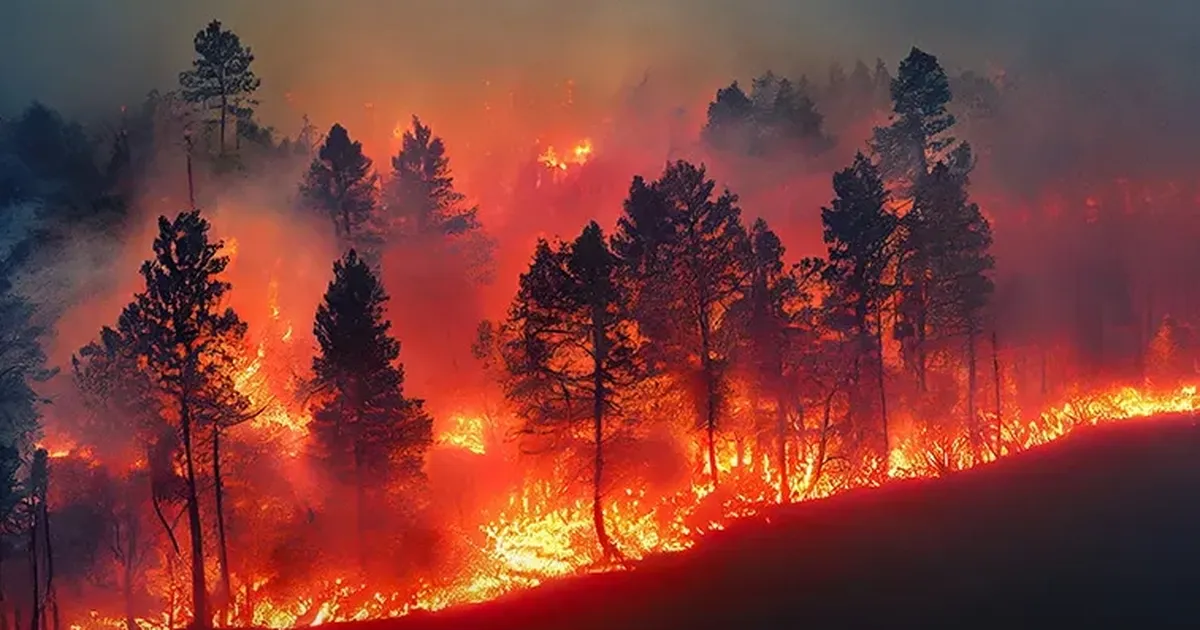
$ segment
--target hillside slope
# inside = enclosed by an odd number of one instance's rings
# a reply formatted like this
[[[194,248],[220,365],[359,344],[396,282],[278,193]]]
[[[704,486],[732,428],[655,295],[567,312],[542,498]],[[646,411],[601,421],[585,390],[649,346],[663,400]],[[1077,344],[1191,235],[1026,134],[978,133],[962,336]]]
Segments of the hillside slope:
[[[356,630],[404,630],[516,628],[531,630],[720,628],[724,630],[830,627],[1058,627],[1100,624],[1142,627],[1164,624],[1200,626],[1200,427],[1194,417],[1133,422],[1083,431],[1062,442],[941,480],[903,483],[790,507],[714,535],[690,552],[653,559],[635,571],[570,579],[496,602],[393,620],[350,624]]]

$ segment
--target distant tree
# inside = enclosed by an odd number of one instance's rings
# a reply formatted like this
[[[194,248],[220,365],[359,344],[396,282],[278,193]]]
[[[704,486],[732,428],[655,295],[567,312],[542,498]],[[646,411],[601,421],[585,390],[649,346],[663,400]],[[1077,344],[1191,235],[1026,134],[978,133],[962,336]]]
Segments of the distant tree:
[[[877,168],[860,151],[851,166],[835,174],[832,180],[835,196],[829,206],[822,209],[825,241],[828,247],[828,265],[823,272],[831,290],[828,306],[830,324],[854,346],[851,384],[860,395],[856,398],[860,408],[866,405],[861,396],[864,385],[864,361],[873,359],[870,369],[878,388],[885,453],[888,446],[888,433],[882,351],[882,338],[884,303],[891,293],[886,281],[894,253],[897,219],[885,209],[888,197]]]
[[[376,238],[377,177],[372,170],[372,161],[364,155],[360,142],[352,141],[346,129],[338,124],[334,124],[312,163],[301,186],[301,194],[311,206],[328,214],[333,222],[337,236],[344,242],[352,246],[373,245]]]
[[[901,197],[909,199],[924,176],[928,174],[931,165],[945,156],[956,142],[948,133],[955,123],[955,118],[947,109],[951,99],[949,80],[935,57],[914,47],[907,58],[901,62],[897,76],[891,83],[893,110],[890,124],[886,127],[876,128],[871,145],[880,162],[880,168],[884,177],[895,182],[894,192]]]
[[[246,118],[249,107],[257,103],[251,97],[261,84],[251,68],[254,57],[249,46],[243,46],[237,34],[230,30],[222,28],[221,22],[214,20],[194,36],[194,48],[196,55],[191,69],[180,73],[179,78],[182,96],[186,101],[198,105],[203,111],[216,112],[219,128],[219,154],[225,155],[227,118],[232,115],[237,121]]]
[[[421,400],[406,398],[403,391],[404,372],[398,360],[401,345],[389,334],[391,324],[383,316],[388,296],[370,268],[353,249],[334,264],[334,277],[316,314],[314,333],[321,351],[313,360],[314,384],[320,396],[311,425],[312,454],[335,478],[355,488],[355,527],[361,541],[368,520],[368,488],[385,480],[414,482],[421,480],[424,454],[432,441],[432,421]],[[365,548],[360,547],[360,562],[365,562]]]
[[[893,80],[886,64],[882,59],[877,58],[872,77],[874,87],[872,104],[877,108],[889,107],[892,101],[891,90],[891,86]]]
[[[764,398],[773,404],[775,413],[769,422],[756,422],[755,430],[761,455],[767,452],[760,447],[770,443],[768,436],[773,436],[775,448],[773,455],[778,466],[780,499],[784,502],[790,501],[789,460],[788,442],[792,434],[792,418],[801,414],[794,391],[795,387],[796,355],[809,333],[801,323],[801,311],[807,304],[809,297],[805,291],[809,273],[785,266],[783,259],[785,250],[780,240],[763,219],[757,219],[751,230],[748,263],[749,281],[742,297],[732,305],[723,325],[731,328],[738,340],[733,356],[736,365],[750,380],[755,399]]]
[[[540,240],[529,270],[520,277],[520,288],[505,323],[494,333],[505,374],[504,381],[507,397],[516,403],[525,422],[524,433],[532,437],[570,445],[575,435],[590,433],[590,457],[592,464],[593,522],[600,547],[608,558],[620,556],[605,528],[603,502],[604,445],[623,396],[645,374],[635,324],[627,307],[627,296],[618,276],[619,262],[610,250],[599,225],[592,221],[573,243],[554,246]]]
[[[442,139],[432,134],[431,128],[414,116],[411,128],[403,134],[401,150],[391,160],[392,170],[390,179],[385,187],[385,200],[393,229],[401,235],[423,237],[430,234],[445,236],[459,235],[478,228],[477,207],[465,207],[465,195],[455,190],[448,157]]]
[[[725,397],[726,349],[719,346],[717,335],[721,319],[731,304],[740,298],[748,275],[745,266],[750,245],[740,218],[736,195],[728,191],[713,199],[714,181],[708,178],[705,168],[681,161],[668,165],[661,177],[650,184],[635,176],[613,242],[613,250],[621,259],[635,290],[635,316],[662,364],[686,369],[701,382],[697,390],[702,425],[707,435],[708,465],[715,485],[719,474],[716,464],[716,438]]]
[[[1191,328],[1181,323],[1174,317],[1168,315],[1163,317],[1155,334],[1149,344],[1146,354],[1145,377],[1153,387],[1164,389],[1170,389],[1176,386],[1187,376],[1195,373],[1194,361],[1195,339]]]
[[[155,389],[165,415],[175,425],[182,448],[185,491],[191,547],[194,625],[208,628],[212,622],[208,603],[204,559],[203,524],[200,511],[197,464],[199,431],[215,418],[239,413],[246,407],[245,399],[233,389],[232,372],[247,327],[232,309],[220,307],[232,285],[220,279],[229,259],[219,254],[222,244],[208,241],[209,224],[195,210],[179,214],[176,219],[159,218],[159,233],[154,242],[154,257],[143,264],[141,271],[146,286],[123,311],[117,324],[121,336],[132,344],[140,365]]]
[[[812,156],[828,148],[830,141],[823,133],[823,118],[804,88],[768,72],[753,80],[751,94],[747,96],[735,82],[728,87],[718,90],[716,100],[709,104],[708,119],[701,136],[710,146],[723,151],[738,151],[757,156],[776,155],[783,151],[798,151]]]
[[[709,145],[722,150],[744,150],[744,139],[747,132],[746,127],[753,116],[754,104],[742,89],[736,80],[726,88],[718,89],[715,100],[708,105],[706,124],[702,131],[702,136]]]

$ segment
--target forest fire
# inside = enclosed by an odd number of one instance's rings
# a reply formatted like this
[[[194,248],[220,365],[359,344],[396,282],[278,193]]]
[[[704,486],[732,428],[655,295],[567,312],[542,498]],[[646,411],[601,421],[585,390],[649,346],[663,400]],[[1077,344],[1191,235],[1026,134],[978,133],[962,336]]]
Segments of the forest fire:
[[[827,79],[772,74],[702,86],[711,103],[655,94],[650,77],[593,107],[586,81],[569,81],[566,103],[488,80],[484,121],[446,110],[388,128],[395,111],[382,95],[354,94],[355,111],[282,137],[261,111],[254,53],[215,20],[194,36],[195,59],[175,85],[90,132],[39,103],[0,124],[0,202],[23,239],[0,250],[0,323],[12,336],[0,345],[0,392],[12,419],[0,442],[0,626],[35,630],[289,628],[395,617],[480,602],[570,576],[631,569],[651,556],[693,550],[711,533],[782,506],[908,480],[941,478],[1028,451],[1096,425],[1200,412],[1200,292],[1193,288],[1200,198],[1190,165],[1143,174],[1086,160],[1094,130],[1076,128],[1079,112],[1048,109],[1037,89],[945,69],[936,57],[914,47],[899,63],[829,67]],[[1017,138],[1010,126],[1054,131]],[[1045,154],[1065,165],[1042,169]]]

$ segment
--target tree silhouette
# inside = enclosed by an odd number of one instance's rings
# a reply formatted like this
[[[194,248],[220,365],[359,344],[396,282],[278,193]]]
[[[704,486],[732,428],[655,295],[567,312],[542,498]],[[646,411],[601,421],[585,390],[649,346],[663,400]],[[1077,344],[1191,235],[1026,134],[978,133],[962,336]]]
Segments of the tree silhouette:
[[[888,434],[882,352],[883,307],[890,290],[885,282],[893,256],[897,219],[884,209],[888,196],[876,167],[860,151],[851,166],[835,174],[833,178],[834,198],[828,207],[821,209],[829,261],[823,273],[832,290],[827,308],[830,324],[855,347],[852,374],[860,416],[866,405],[863,398],[864,361],[874,359],[872,367],[879,395],[884,446],[888,447]]]
[[[248,46],[243,46],[237,34],[230,30],[222,28],[221,22],[214,20],[194,36],[194,48],[196,55],[191,69],[180,73],[179,78],[182,96],[186,101],[197,105],[205,111],[216,112],[219,128],[219,153],[225,155],[227,118],[231,115],[240,120],[248,116],[249,106],[256,104],[251,95],[259,88],[260,82],[251,68],[254,56]]]
[[[312,163],[301,186],[301,194],[311,206],[328,214],[341,241],[351,246],[372,246],[377,242],[376,199],[377,176],[372,172],[372,161],[363,154],[361,142],[351,140],[347,130],[339,124],[334,124]]]
[[[628,298],[618,279],[619,263],[606,242],[599,225],[592,221],[572,243],[552,246],[544,240],[539,241],[529,270],[520,277],[520,288],[505,323],[496,331],[485,327],[484,346],[495,344],[504,367],[504,383],[507,397],[515,403],[525,421],[524,435],[570,446],[574,436],[589,432],[593,498],[593,523],[600,547],[609,558],[620,556],[605,528],[603,504],[604,445],[624,393],[645,374],[635,333],[636,326],[626,306]]]
[[[931,164],[944,157],[945,152],[953,146],[955,140],[946,134],[954,126],[955,118],[947,109],[951,99],[949,80],[935,57],[914,47],[901,63],[896,78],[892,80],[890,88],[893,105],[893,112],[889,126],[875,129],[871,145],[879,160],[882,175],[895,183],[893,190],[901,199],[910,197],[924,176],[928,174]]]
[[[784,265],[785,247],[763,219],[757,219],[750,232],[750,253],[747,263],[750,278],[743,296],[731,306],[724,325],[730,327],[738,339],[733,355],[734,363],[748,379],[755,399],[764,398],[774,406],[774,417],[762,417],[757,404],[753,404],[755,416],[754,428],[761,455],[767,452],[765,447],[773,437],[775,461],[778,467],[780,501],[790,501],[789,460],[788,442],[792,434],[792,419],[801,413],[794,393],[796,360],[799,346],[810,341],[808,332],[800,322],[800,313],[810,299],[804,288],[809,274]]]
[[[391,324],[383,318],[388,297],[370,268],[352,249],[334,264],[334,277],[316,314],[314,333],[321,351],[313,360],[314,383],[320,395],[311,424],[312,455],[337,479],[355,489],[355,526],[361,543],[367,522],[369,487],[384,480],[411,482],[421,480],[424,454],[432,441],[432,419],[425,413],[422,400],[406,398],[403,392],[403,367],[397,362],[401,345],[389,333]],[[360,563],[365,563],[365,547],[360,547]]]
[[[391,177],[385,188],[385,199],[393,230],[401,235],[422,237],[432,234],[444,236],[460,235],[479,228],[476,207],[464,207],[465,196],[454,189],[449,160],[442,139],[432,134],[431,128],[414,116],[412,120],[412,128],[403,133],[401,150],[391,160],[392,169]]]
[[[648,184],[640,177],[635,177],[613,240],[613,250],[621,258],[636,289],[635,312],[641,329],[652,341],[652,348],[658,364],[688,371],[699,382],[697,399],[701,408],[702,425],[707,435],[708,464],[714,484],[719,480],[716,462],[716,436],[725,396],[726,351],[717,338],[720,320],[730,305],[740,297],[747,275],[745,268],[749,244],[734,194],[728,191],[713,200],[714,181],[708,178],[704,168],[681,161],[668,165],[660,179]]]
[[[222,244],[208,241],[209,224],[195,210],[180,214],[173,220],[159,218],[159,233],[154,242],[154,256],[140,267],[146,286],[122,312],[117,325],[120,333],[135,349],[139,365],[154,386],[164,415],[176,428],[183,453],[185,493],[190,533],[194,623],[197,627],[210,627],[212,620],[208,603],[204,559],[203,524],[201,518],[197,478],[198,436],[206,423],[246,413],[247,401],[235,390],[232,375],[247,327],[232,309],[220,306],[232,286],[220,279],[229,259],[219,254]]]
[[[747,95],[735,81],[730,86],[718,90],[716,98],[708,107],[706,124],[701,136],[710,146],[723,151],[737,151],[756,156],[769,156],[796,151],[806,155],[815,155],[827,149],[831,143],[823,131],[823,117],[817,110],[815,104],[803,88],[768,72],[753,80],[751,94]]]

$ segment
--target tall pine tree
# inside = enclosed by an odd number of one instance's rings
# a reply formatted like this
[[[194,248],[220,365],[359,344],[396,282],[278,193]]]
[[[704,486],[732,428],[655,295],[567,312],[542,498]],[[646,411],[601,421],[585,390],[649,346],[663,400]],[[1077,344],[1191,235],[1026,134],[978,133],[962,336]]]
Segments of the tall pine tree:
[[[868,406],[865,397],[867,375],[873,375],[879,397],[882,430],[885,453],[888,446],[888,433],[882,350],[883,310],[890,291],[886,283],[893,255],[897,219],[885,209],[888,197],[877,168],[861,152],[856,155],[853,165],[835,174],[833,180],[835,196],[829,206],[821,209],[829,260],[823,274],[831,289],[828,307],[830,322],[853,347],[852,385],[855,389],[857,421],[861,423],[861,415]]]
[[[723,347],[717,335],[721,319],[732,303],[741,297],[748,274],[745,266],[750,245],[741,220],[736,195],[728,191],[713,199],[715,182],[707,177],[706,168],[681,161],[668,165],[660,179],[649,184],[640,177],[635,177],[613,240],[613,251],[621,258],[632,286],[636,287],[635,306],[640,329],[650,340],[659,365],[686,370],[681,376],[693,384],[702,426],[707,436],[707,462],[714,485],[719,479],[715,445],[727,389],[725,372],[729,348]]]
[[[339,124],[334,124],[312,163],[301,186],[301,194],[313,208],[328,214],[335,228],[335,233],[340,241],[351,246],[370,246],[376,244],[378,225],[376,214],[377,204],[376,175],[372,170],[372,162],[363,152],[361,143],[351,139],[346,129]]]
[[[627,308],[627,296],[618,278],[619,262],[609,248],[599,225],[592,221],[573,243],[554,246],[540,240],[529,270],[521,276],[519,291],[495,342],[505,369],[504,381],[507,397],[516,403],[526,421],[525,434],[573,447],[577,436],[590,435],[585,447],[591,463],[593,522],[598,542],[606,557],[620,556],[605,527],[603,504],[605,456],[604,445],[612,431],[609,425],[619,412],[622,397],[645,373],[640,357],[635,324]]]
[[[744,295],[731,306],[725,323],[738,338],[733,357],[736,366],[748,380],[755,400],[766,399],[774,408],[774,417],[762,417],[758,405],[754,405],[756,439],[762,456],[767,453],[766,445],[774,441],[774,457],[778,474],[780,501],[790,501],[789,440],[792,434],[792,418],[800,415],[801,410],[796,402],[794,378],[798,346],[806,341],[804,327],[800,324],[799,315],[808,298],[804,290],[803,277],[784,264],[785,247],[763,219],[757,219],[750,232],[751,249],[747,264],[750,278]]]
[[[153,385],[163,414],[177,430],[183,456],[185,491],[191,549],[194,625],[203,628],[212,624],[207,592],[197,464],[199,434],[211,421],[243,413],[247,402],[234,388],[232,375],[247,327],[232,309],[220,307],[232,286],[220,278],[228,263],[228,258],[219,254],[222,244],[208,241],[209,225],[196,210],[179,214],[176,219],[159,218],[159,233],[154,242],[154,258],[146,261],[140,270],[146,286],[122,312],[117,325],[121,336],[133,346],[139,365]]]
[[[179,82],[184,100],[210,112],[216,112],[218,127],[218,143],[220,154],[225,155],[227,119],[231,116],[241,119],[248,116],[250,106],[255,104],[251,96],[262,84],[251,68],[254,57],[249,46],[243,46],[238,35],[230,30],[223,28],[221,22],[214,20],[194,36],[195,57],[192,69],[180,73]]]
[[[441,236],[459,235],[479,228],[477,208],[465,206],[465,195],[455,190],[449,161],[442,138],[433,135],[431,128],[414,116],[411,128],[403,133],[401,150],[391,159],[392,173],[385,189],[385,201],[394,232],[402,236],[424,237],[433,234]]]
[[[391,325],[383,315],[388,296],[371,269],[352,249],[334,264],[334,277],[316,314],[314,333],[321,351],[313,360],[314,383],[320,396],[311,425],[312,454],[338,480],[354,488],[355,526],[360,546],[367,523],[369,492],[382,486],[382,482],[412,482],[421,480],[424,454],[432,441],[432,421],[421,400],[406,398],[403,391],[404,372],[398,361],[401,344],[389,334]]]

